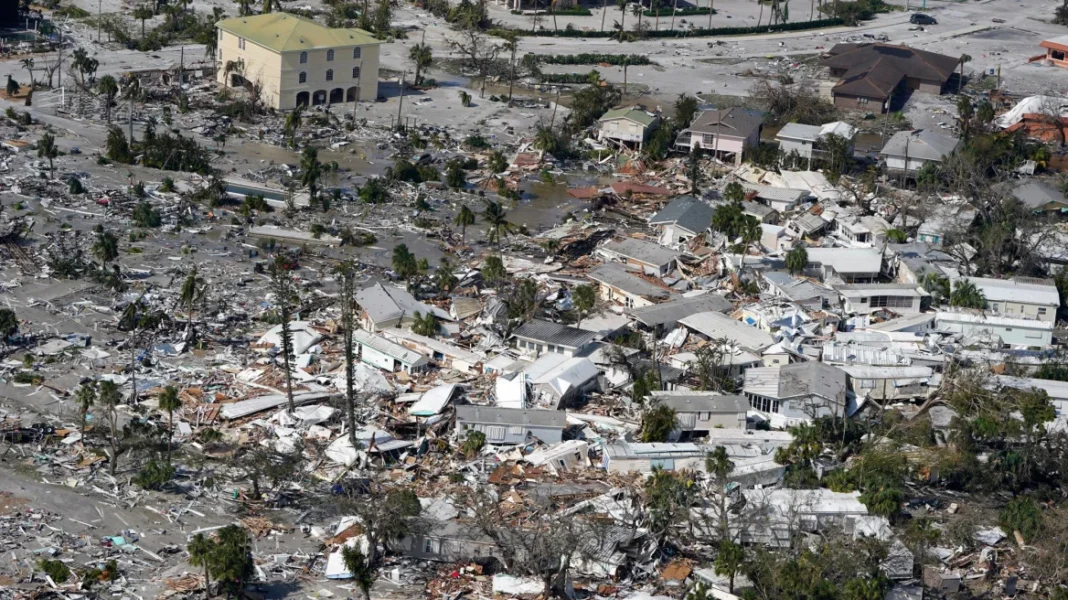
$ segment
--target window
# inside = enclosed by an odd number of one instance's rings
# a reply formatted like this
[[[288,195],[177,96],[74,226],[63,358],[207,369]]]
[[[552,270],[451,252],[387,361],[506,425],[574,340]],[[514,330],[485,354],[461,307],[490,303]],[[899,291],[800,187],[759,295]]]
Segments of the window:
[[[703,421],[707,421],[711,419],[711,412],[700,412],[698,418]]]
[[[298,82],[302,84],[307,82],[307,76],[306,72],[300,72],[299,75]]]
[[[1011,314],[1015,312],[1014,311],[1012,307],[1008,305],[1006,307],[1006,312],[1007,314]]]
[[[873,380],[863,379],[859,381],[859,389],[875,389],[875,381]]]
[[[521,436],[526,434],[526,429],[522,426],[509,426],[508,431],[509,435],[517,435]]]
[[[360,67],[353,67],[352,72],[352,78],[355,79],[359,79],[360,75]]]
[[[913,301],[911,297],[897,296],[875,296],[870,298],[870,306],[873,308],[880,308],[884,307],[895,308],[911,308],[913,305]]]
[[[308,61],[308,53],[306,52],[301,52],[300,54],[299,63],[302,64],[306,64]]]
[[[333,81],[333,70],[329,68],[326,72],[326,81]]]
[[[714,147],[714,134],[702,134],[701,143],[702,147],[705,148]]]
[[[861,297],[860,302],[861,304],[865,304],[868,303],[868,298]]]
[[[327,51],[326,60],[329,61],[333,61],[334,59],[334,50],[331,49]]]
[[[239,42],[238,43],[239,49],[245,50],[245,39],[243,38],[239,38]]]
[[[1065,52],[1057,50],[1051,50],[1051,58],[1054,60],[1061,60],[1061,61],[1065,60]]]
[[[1047,313],[1047,308],[1043,307],[1039,307],[1041,308],[1038,308],[1038,315],[1046,315]]]
[[[488,440],[495,441],[504,441],[506,428],[502,426],[489,426],[485,428],[486,436]]]
[[[865,105],[869,103],[869,99],[865,97],[861,97],[857,98],[857,104],[861,104]]]
[[[424,542],[424,553],[429,554],[433,552],[433,540],[427,537]]]
[[[357,47],[353,48],[353,59],[361,59],[361,49],[360,47]]]
[[[995,312],[997,312],[999,311],[999,307],[998,303],[993,303],[991,306],[991,310]]]

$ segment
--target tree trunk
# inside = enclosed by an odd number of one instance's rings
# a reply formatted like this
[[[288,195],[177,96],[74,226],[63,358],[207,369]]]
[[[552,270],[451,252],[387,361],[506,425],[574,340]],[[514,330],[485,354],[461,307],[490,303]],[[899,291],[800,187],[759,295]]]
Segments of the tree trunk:
[[[508,97],[510,103],[513,96],[513,89],[515,77],[515,56],[517,49],[517,44],[513,48],[511,55],[510,71],[509,84],[509,90]]]
[[[207,563],[204,565],[205,587],[205,594],[208,598],[212,597],[211,591],[210,580],[210,575]]]
[[[173,435],[174,429],[173,410],[169,410],[169,419],[170,423],[168,435],[167,458],[168,465],[171,465],[172,461]]]
[[[757,27],[759,27],[762,20],[763,6],[763,2],[759,0],[758,1],[758,2],[760,9],[758,16],[758,20]]]
[[[673,9],[671,22],[670,29],[674,30],[675,14],[677,11],[677,6],[678,0],[674,0],[673,3]]]
[[[251,478],[251,482],[253,487],[253,495],[255,500],[261,499],[261,494],[260,489],[259,480],[258,476]]]
[[[604,30],[606,14],[607,14],[607,0],[603,0],[602,9],[602,15],[601,26],[600,31],[603,32]],[[1064,1],[1068,2],[1068,0]]]
[[[713,0],[709,0],[709,15],[708,28],[711,29],[712,27],[712,10]]]

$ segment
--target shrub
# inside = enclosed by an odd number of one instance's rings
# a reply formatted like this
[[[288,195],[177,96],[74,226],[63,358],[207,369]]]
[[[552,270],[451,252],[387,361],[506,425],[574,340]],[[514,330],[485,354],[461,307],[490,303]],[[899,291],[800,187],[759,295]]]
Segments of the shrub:
[[[160,212],[154,208],[149,202],[142,200],[136,206],[133,212],[132,219],[135,224],[139,227],[148,228],[158,228],[162,223],[162,218]]]
[[[68,566],[60,560],[41,560],[38,564],[39,568],[51,578],[54,583],[59,584],[65,583],[69,579],[71,572]]]
[[[133,483],[144,489],[158,490],[169,481],[172,479],[175,473],[175,468],[162,461],[153,459],[146,464],[132,479]]]
[[[999,515],[1000,525],[1008,531],[1019,531],[1025,541],[1031,541],[1042,526],[1042,516],[1040,508],[1036,502],[1029,498],[1017,498],[1010,501],[1002,510]]]
[[[819,20],[784,23],[769,25],[741,27],[697,28],[690,30],[659,30],[647,31],[642,34],[646,38],[679,38],[761,34],[778,32],[801,31],[842,25],[845,21],[840,18],[827,18]],[[613,38],[619,35],[614,31],[590,31],[569,29],[559,30],[540,30],[496,28],[488,31],[490,35],[500,36],[511,33],[520,36],[592,38]]]
[[[717,11],[708,7],[690,7],[674,11],[674,15],[680,17],[702,15],[708,15],[711,10],[711,14],[717,14]],[[645,10],[643,14],[647,17],[666,16],[672,16],[673,12],[671,7],[660,8],[659,11]]]
[[[632,66],[653,64],[648,56],[635,54],[626,55],[622,54],[607,54],[581,53],[579,54],[551,55],[533,55],[537,61],[543,64],[572,65],[592,65],[605,64],[619,66],[626,64]]]

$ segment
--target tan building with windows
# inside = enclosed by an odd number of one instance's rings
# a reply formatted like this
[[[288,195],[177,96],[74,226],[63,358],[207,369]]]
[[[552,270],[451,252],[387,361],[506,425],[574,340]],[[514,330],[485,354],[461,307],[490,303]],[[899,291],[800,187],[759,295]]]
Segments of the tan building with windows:
[[[246,81],[261,85],[264,103],[277,109],[288,110],[300,105],[340,104],[349,102],[374,101],[378,94],[379,40],[364,30],[325,27],[309,19],[286,13],[280,12],[221,20],[215,24],[218,30],[218,81],[229,87],[243,86]]]

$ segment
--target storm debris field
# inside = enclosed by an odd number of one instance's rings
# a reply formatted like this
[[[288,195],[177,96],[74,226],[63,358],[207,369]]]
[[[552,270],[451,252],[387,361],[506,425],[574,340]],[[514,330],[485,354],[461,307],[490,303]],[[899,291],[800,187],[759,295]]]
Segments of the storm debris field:
[[[817,2],[615,3],[446,0],[167,2],[52,0],[0,9],[0,371],[0,599],[366,598],[831,599],[1013,598],[1065,600],[1068,367],[1063,347],[1066,289],[1068,12],[1060,4]]]

